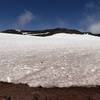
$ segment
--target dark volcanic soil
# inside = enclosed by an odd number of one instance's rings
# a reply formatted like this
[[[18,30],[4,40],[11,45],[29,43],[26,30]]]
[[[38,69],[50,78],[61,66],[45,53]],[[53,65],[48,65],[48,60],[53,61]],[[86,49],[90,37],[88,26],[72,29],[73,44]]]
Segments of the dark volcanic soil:
[[[61,88],[44,88],[40,87],[36,88],[31,88],[27,85],[23,84],[13,84],[1,82],[0,85],[0,100],[100,100],[100,87],[96,86],[98,87],[77,87]]]

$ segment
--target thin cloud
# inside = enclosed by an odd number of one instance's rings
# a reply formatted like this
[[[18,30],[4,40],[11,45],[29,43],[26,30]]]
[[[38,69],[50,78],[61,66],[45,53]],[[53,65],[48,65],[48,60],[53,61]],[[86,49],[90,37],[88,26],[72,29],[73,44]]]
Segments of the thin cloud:
[[[35,19],[35,18],[34,14],[30,11],[27,10],[25,11],[21,14],[18,16],[17,21],[17,25],[20,26],[24,26],[29,23],[33,20]]]
[[[95,23],[90,26],[88,30],[91,32],[100,34],[100,22],[96,23]]]
[[[90,9],[95,7],[95,3],[93,2],[88,2],[90,3],[86,3],[85,7],[86,9]]]
[[[85,7],[85,11],[84,12],[85,16],[84,20],[84,24],[86,28],[86,30],[94,33],[100,33],[100,2],[90,2],[86,4]]]

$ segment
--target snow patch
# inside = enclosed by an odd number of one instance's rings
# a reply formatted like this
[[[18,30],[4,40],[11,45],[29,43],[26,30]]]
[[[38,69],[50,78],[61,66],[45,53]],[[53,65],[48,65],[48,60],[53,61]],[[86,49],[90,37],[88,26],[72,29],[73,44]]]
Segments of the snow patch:
[[[51,36],[43,37],[32,36],[24,35],[18,35],[12,34],[0,33],[0,81],[4,81],[16,83],[26,83],[31,86],[34,87],[38,86],[49,87],[55,86],[60,87],[67,87],[75,85],[79,86],[90,85],[100,85],[100,38],[95,36],[87,35],[66,34],[64,33],[56,34]]]

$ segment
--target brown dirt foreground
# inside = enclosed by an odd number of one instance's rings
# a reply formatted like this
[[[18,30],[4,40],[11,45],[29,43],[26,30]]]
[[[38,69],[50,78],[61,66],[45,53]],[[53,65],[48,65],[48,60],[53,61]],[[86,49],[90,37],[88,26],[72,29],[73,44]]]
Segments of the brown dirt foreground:
[[[10,83],[0,82],[0,100],[100,100],[100,86],[92,87],[73,87],[63,88],[59,88],[55,87],[49,88],[35,87],[37,88],[29,87],[28,85],[24,84],[14,84]]]

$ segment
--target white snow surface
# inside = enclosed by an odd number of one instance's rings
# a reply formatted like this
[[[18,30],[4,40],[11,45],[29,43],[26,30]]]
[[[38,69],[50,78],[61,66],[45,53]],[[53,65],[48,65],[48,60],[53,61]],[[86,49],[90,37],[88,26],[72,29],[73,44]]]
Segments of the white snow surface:
[[[32,87],[42,86],[43,87],[55,87],[53,86],[59,87],[80,86],[91,86],[100,85],[100,37],[98,37],[87,35],[83,35],[67,34],[63,33],[57,34],[51,36],[43,37],[32,36],[24,35],[16,35],[12,34],[0,33],[0,81],[16,83],[25,83]]]

